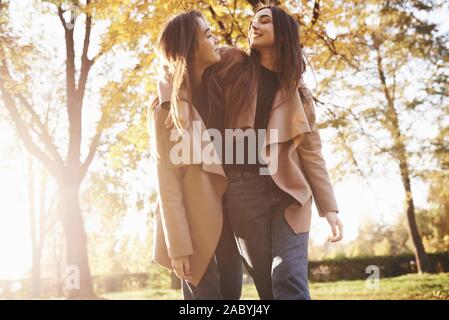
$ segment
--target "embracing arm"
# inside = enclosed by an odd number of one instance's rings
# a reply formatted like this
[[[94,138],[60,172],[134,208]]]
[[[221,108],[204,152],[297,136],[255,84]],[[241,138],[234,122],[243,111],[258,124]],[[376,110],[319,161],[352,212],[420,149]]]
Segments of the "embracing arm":
[[[193,254],[193,248],[186,211],[184,203],[182,185],[182,167],[169,167],[170,158],[169,143],[169,131],[163,125],[168,114],[158,106],[151,116],[151,133],[154,141],[153,152],[155,153],[156,163],[157,182],[156,187],[160,209],[163,231],[168,251],[168,255],[172,259],[188,256]]]

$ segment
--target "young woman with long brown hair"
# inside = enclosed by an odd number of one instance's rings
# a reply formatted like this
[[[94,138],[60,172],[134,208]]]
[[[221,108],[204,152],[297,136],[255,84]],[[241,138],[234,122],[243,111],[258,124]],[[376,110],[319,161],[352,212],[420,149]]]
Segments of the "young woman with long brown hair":
[[[217,110],[224,110],[223,120],[225,129],[241,129],[241,134],[225,145],[223,157],[228,186],[224,197],[232,227],[247,268],[253,279],[261,299],[310,299],[307,276],[308,256],[307,251],[311,218],[311,207],[313,198],[320,217],[325,217],[332,230],[331,242],[341,241],[343,234],[343,226],[337,214],[338,209],[333,190],[321,151],[322,145],[316,122],[314,101],[302,78],[305,66],[299,35],[299,25],[291,15],[278,6],[261,6],[255,12],[249,32],[250,55],[235,47],[220,48],[221,61],[211,67],[211,85],[208,92],[209,99]],[[259,137],[260,130],[272,130],[275,134],[267,134],[255,142],[257,157],[250,153],[254,149],[248,136]],[[246,145],[243,161],[235,158],[239,142]],[[171,92],[169,86],[162,91]]]
[[[198,11],[192,11],[178,15],[170,20],[164,28],[159,41],[160,57],[165,67],[165,72],[170,75],[166,83],[160,83],[160,91],[164,93],[163,86],[168,85],[172,88],[169,95],[162,95],[152,103],[148,114],[151,143],[156,162],[158,205],[155,213],[154,244],[154,259],[160,264],[174,271],[182,280],[184,299],[240,299],[242,280],[241,261],[227,217],[223,212],[222,197],[227,184],[225,175],[221,165],[205,163],[175,163],[172,158],[171,149],[176,143],[170,137],[181,129],[196,143],[208,144],[208,141],[198,141],[192,131],[193,122],[200,123],[202,131],[212,126],[210,122],[203,122],[211,112],[210,105],[201,92],[205,70],[210,66],[220,61],[215,39],[204,18]]]
[[[232,227],[249,270],[255,282],[259,295],[263,299],[310,299],[307,276],[308,263],[307,252],[311,215],[312,196],[317,207],[319,215],[326,218],[332,230],[330,241],[335,242],[342,239],[343,226],[337,214],[338,209],[333,190],[321,151],[321,140],[316,125],[315,110],[312,96],[302,80],[305,66],[299,35],[299,25],[291,15],[278,6],[261,6],[255,12],[249,31],[250,54],[242,58],[241,53],[228,51],[229,57],[222,57],[223,65],[229,59],[227,79],[235,77],[232,82],[224,83],[226,94],[226,128],[248,128],[252,130],[269,129],[277,131],[277,140],[273,141],[269,137],[257,152],[264,152],[269,155],[266,163],[249,163],[225,165],[228,187],[225,195]],[[270,175],[260,175],[261,170],[265,165]],[[229,75],[229,70],[240,70],[236,75]]]

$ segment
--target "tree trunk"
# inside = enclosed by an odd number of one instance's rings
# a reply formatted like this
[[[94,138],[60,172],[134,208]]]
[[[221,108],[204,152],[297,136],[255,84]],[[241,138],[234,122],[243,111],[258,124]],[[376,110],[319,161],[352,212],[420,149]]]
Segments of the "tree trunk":
[[[67,291],[69,299],[91,299],[95,298],[88,261],[87,240],[79,199],[80,179],[74,182],[73,179],[68,179],[59,186],[60,197],[59,208],[59,212],[65,236],[67,253],[67,267],[65,275],[65,288]]]
[[[393,150],[394,155],[399,164],[400,173],[405,194],[406,197],[405,206],[409,228],[409,234],[412,239],[414,247],[415,258],[418,272],[430,272],[430,265],[428,257],[425,251],[419,231],[416,222],[414,203],[410,180],[410,173],[408,165],[408,157],[406,147],[404,140],[404,136],[400,128],[399,121],[399,117],[395,107],[394,94],[391,93],[391,89],[387,84],[386,75],[383,66],[383,60],[379,49],[381,41],[374,36],[373,41],[375,44],[377,55],[377,65],[379,78],[385,95],[387,109],[385,113],[389,121],[387,124],[387,128],[390,133],[394,143]],[[394,87],[392,91],[394,92]]]
[[[30,298],[40,298],[41,290],[41,268],[40,264],[41,256],[39,248],[38,241],[36,219],[34,176],[33,163],[31,157],[28,160],[28,193],[29,199],[30,229],[31,237],[32,259],[31,279],[30,284]]]
[[[36,299],[40,298],[41,294],[41,252],[38,250],[33,250],[32,257],[32,266],[31,287],[31,298]]]
[[[55,231],[53,234],[53,241],[52,245],[53,251],[53,256],[55,264],[55,269],[56,279],[55,283],[56,291],[56,296],[58,297],[62,297],[64,296],[63,287],[63,282],[61,273],[62,267],[62,253],[64,250],[64,243],[62,239],[62,234],[58,232]]]
[[[430,272],[430,265],[427,253],[425,251],[416,221],[416,219],[413,194],[411,189],[410,174],[407,159],[407,153],[405,145],[403,141],[403,135],[400,130],[398,118],[397,114],[392,103],[389,103],[389,110],[392,116],[391,131],[392,131],[395,147],[395,152],[398,159],[401,178],[405,194],[405,208],[409,229],[409,233],[414,246],[414,252],[418,273],[426,272]]]
[[[406,196],[406,200],[405,205],[410,237],[411,237],[414,247],[414,251],[417,268],[419,273],[431,271],[429,259],[424,247],[422,241],[418,228],[416,221],[415,209],[414,204],[413,195],[411,190],[411,186],[408,169],[408,166],[404,158],[400,165],[400,169],[402,181],[404,189]]]

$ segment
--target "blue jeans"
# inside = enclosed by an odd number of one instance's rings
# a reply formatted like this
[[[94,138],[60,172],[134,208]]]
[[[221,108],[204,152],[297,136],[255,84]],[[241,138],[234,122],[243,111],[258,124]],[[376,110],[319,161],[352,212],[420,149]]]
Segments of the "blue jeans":
[[[294,200],[291,196],[279,189],[270,176],[263,176],[256,173],[244,172],[246,173],[228,173],[229,184],[225,196],[231,225],[238,242],[239,250],[244,259],[245,265],[253,279],[260,298],[264,300],[310,300],[307,275],[308,263],[308,232],[296,234],[286,221],[283,212]]]
[[[223,227],[221,236],[214,255],[211,260],[205,273],[198,286],[195,286],[183,279],[182,286],[183,295],[185,300],[239,300],[241,296],[242,286],[242,261],[230,223],[226,208],[226,203],[223,202],[224,213],[223,216]]]

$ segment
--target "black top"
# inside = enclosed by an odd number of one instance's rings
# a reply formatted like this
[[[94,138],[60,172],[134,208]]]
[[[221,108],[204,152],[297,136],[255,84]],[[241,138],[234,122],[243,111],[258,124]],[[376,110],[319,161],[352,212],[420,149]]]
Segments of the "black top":
[[[201,117],[204,123],[206,128],[210,129],[214,128],[220,130],[224,128],[224,117],[225,119],[224,111],[219,108],[212,106],[209,99],[208,89],[204,79],[203,80],[198,88],[192,92],[192,96],[193,104]]]
[[[256,129],[266,129],[268,125],[268,122],[270,115],[274,98],[276,93],[279,89],[280,81],[278,73],[270,70],[261,65],[257,95],[257,103],[255,120],[254,127]]]
[[[253,128],[256,130],[255,135],[257,143],[256,146],[259,147],[257,129],[267,129],[268,123],[270,116],[275,95],[279,89],[280,83],[280,78],[278,73],[270,70],[261,65],[257,93],[256,113]],[[245,137],[245,147],[244,164],[236,164],[236,148],[234,144],[234,160],[233,164],[225,164],[224,168],[227,173],[238,171],[248,171],[258,173],[261,167],[266,167],[266,165],[261,164],[258,157],[259,149],[257,149],[257,154],[255,155],[256,163],[249,163],[248,150],[253,150],[253,148],[248,149],[248,139]],[[250,128],[249,130],[254,130]]]

